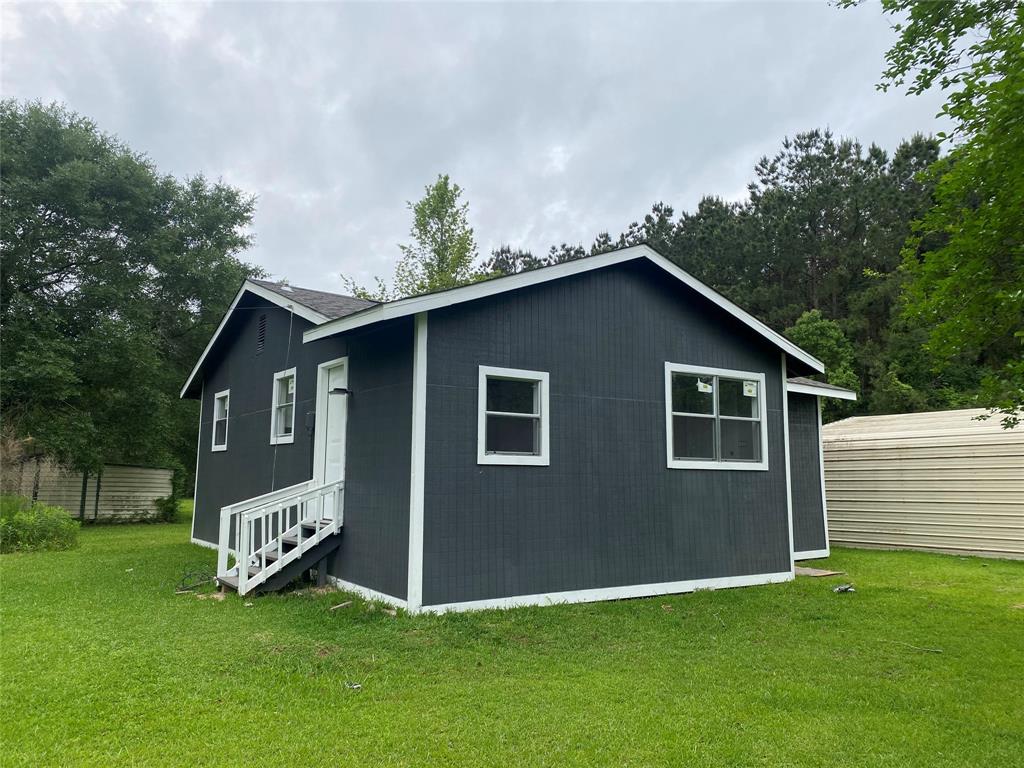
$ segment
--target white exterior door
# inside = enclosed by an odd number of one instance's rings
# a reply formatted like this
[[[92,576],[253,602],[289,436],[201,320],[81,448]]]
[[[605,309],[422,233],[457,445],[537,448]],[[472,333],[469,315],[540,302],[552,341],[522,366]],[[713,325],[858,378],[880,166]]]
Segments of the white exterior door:
[[[348,401],[347,386],[347,359],[342,358],[319,365],[318,371],[313,472],[313,481],[317,486],[345,479],[346,426]],[[332,501],[328,496],[324,501],[323,517],[333,519]]]
[[[327,378],[326,415],[324,429],[324,448],[323,483],[328,483],[344,479],[345,467],[345,433],[348,396],[337,391],[344,389],[347,381],[345,363],[329,368]]]

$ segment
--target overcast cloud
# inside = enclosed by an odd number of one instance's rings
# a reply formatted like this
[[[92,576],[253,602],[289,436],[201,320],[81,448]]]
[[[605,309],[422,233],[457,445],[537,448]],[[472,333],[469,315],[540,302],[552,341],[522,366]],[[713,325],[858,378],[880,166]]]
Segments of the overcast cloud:
[[[448,173],[464,188],[482,254],[504,242],[542,254],[555,242],[590,242],[600,230],[617,234],[659,200],[689,210],[705,194],[741,199],[758,157],[775,151],[784,135],[821,126],[892,150],[904,136],[939,131],[937,95],[914,97],[874,90],[893,33],[875,4],[841,12],[824,1],[806,3],[606,5],[341,5],[335,4],[3,5],[0,89],[5,97],[62,101],[152,158],[161,170],[181,177],[203,173],[258,195],[254,246],[244,257],[295,284],[338,291],[344,272],[365,283],[375,273],[389,278],[411,220],[404,201],[415,200],[438,173]]]

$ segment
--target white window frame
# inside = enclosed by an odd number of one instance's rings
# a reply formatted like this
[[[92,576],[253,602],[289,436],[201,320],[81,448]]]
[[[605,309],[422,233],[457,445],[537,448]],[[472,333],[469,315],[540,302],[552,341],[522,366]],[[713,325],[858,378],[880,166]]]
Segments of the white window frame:
[[[478,393],[478,465],[550,466],[549,426],[550,422],[549,393],[549,376],[548,372],[486,366],[479,366]],[[540,453],[535,455],[491,453],[486,453],[486,431],[488,415],[501,415],[522,416],[522,414],[510,414],[487,411],[487,378],[494,378],[527,381],[537,383],[540,389],[538,399],[539,407]],[[524,416],[524,418],[533,418],[536,416]]]
[[[211,451],[216,452],[227,451],[229,425],[230,423],[230,388],[222,391],[215,393],[213,400],[211,439]],[[225,419],[224,443],[219,444],[216,441],[217,410],[218,402],[223,399],[225,403],[224,407]]]
[[[272,405],[270,415],[270,445],[293,444],[295,435],[295,419],[297,407],[297,384],[296,367],[274,373],[272,388]],[[294,396],[292,402],[292,429],[290,434],[284,435],[278,435],[276,430],[278,408],[287,405],[279,402],[279,381],[292,376],[294,383]]]
[[[750,471],[767,471],[769,467],[768,462],[768,438],[765,377],[765,373],[706,367],[665,362],[665,407],[667,467],[673,469],[739,470]],[[716,459],[678,459],[673,457],[673,432],[672,377],[673,373],[678,373],[701,376],[719,376],[732,379],[756,380],[758,384],[758,399],[761,446],[760,461],[723,461]],[[717,423],[721,419],[729,419],[718,414],[718,386],[714,392],[714,412],[707,417],[714,418]]]

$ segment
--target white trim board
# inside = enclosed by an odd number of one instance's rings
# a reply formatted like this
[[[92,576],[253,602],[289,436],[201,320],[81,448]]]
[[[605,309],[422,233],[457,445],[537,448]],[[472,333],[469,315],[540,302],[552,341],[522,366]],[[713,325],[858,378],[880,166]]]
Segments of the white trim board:
[[[823,447],[823,440],[821,410],[821,397],[816,398],[817,409],[817,432],[820,484],[822,507],[823,524],[825,543],[825,556],[828,557],[830,550],[830,539],[829,535],[825,477]]]
[[[422,602],[425,490],[427,356],[428,352],[428,317],[425,312],[415,315],[414,329],[412,414],[410,472],[409,537],[407,564],[407,603],[409,611],[418,612]]]
[[[387,604],[397,608],[406,609],[406,601],[402,599],[350,582],[344,580],[327,573],[326,580],[330,583],[342,590],[353,593],[366,600]]]
[[[303,333],[304,343],[386,320],[424,312],[619,264],[636,259],[646,258],[669,274],[734,316],[787,353],[819,372],[825,372],[823,363],[646,245],[637,245],[607,253],[562,263],[552,266],[476,283],[436,293],[380,304],[338,319],[326,322]]]
[[[201,389],[199,403],[199,414],[197,436],[197,446],[194,481],[193,506],[192,521],[190,527],[190,536],[195,542],[196,507],[198,503],[198,492],[200,457],[202,446],[201,438],[202,434],[202,415],[205,393],[205,379],[201,384]]]
[[[803,551],[794,553],[794,560],[800,561],[798,560],[822,559],[830,556],[830,550],[827,548],[823,549]]]
[[[712,578],[627,586],[569,591],[423,606],[418,613],[440,613],[492,609],[506,609],[510,608],[637,598],[697,591],[771,584],[791,581],[794,577],[792,570],[774,573]]]
[[[786,383],[785,388],[788,393],[793,393],[855,401],[857,400],[857,393],[850,390],[840,389],[835,389],[828,387],[817,387],[798,383],[794,384]]]
[[[783,388],[781,395],[783,428],[786,501],[788,524],[789,548],[791,571],[795,576],[795,536],[793,518],[792,487],[788,405],[788,395],[784,388],[787,380],[787,360],[784,352],[781,356],[781,369]]]
[[[192,536],[191,539],[191,543],[198,545],[202,547],[211,549],[215,551],[219,549],[218,545]]]
[[[233,313],[243,295],[248,292],[268,301],[277,306],[290,311],[302,318],[318,325],[327,321],[327,317],[297,302],[290,301],[282,295],[246,280],[240,288],[193,368],[179,394],[179,398],[184,398],[194,379]]]

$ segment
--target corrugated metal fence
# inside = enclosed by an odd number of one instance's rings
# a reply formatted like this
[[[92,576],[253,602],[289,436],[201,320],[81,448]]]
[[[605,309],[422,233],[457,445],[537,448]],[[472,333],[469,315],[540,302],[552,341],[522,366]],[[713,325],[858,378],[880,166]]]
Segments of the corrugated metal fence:
[[[982,421],[974,420],[984,409],[883,416],[855,417],[824,426],[823,432],[828,520],[831,542],[836,545],[916,549],[1024,559],[1024,426],[1003,431],[998,417]]]
[[[158,514],[157,499],[168,497],[172,491],[173,471],[168,469],[125,465],[105,465],[101,472],[85,474],[69,470],[45,459],[35,459],[22,464],[15,470],[17,477],[7,478],[5,485],[17,494],[63,508],[76,518],[86,521],[127,521],[151,518]]]

